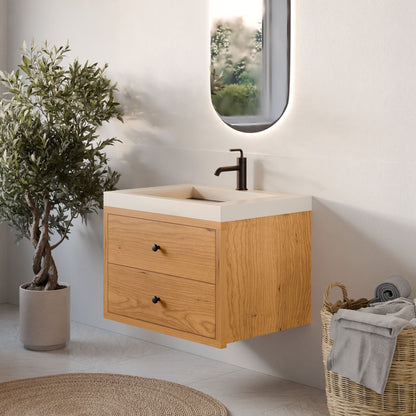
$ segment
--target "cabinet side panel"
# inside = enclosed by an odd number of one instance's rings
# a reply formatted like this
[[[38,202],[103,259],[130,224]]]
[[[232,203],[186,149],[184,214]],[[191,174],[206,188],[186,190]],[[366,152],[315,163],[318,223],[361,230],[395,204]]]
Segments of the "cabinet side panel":
[[[298,213],[223,223],[221,234],[221,308],[225,324],[224,335],[228,343],[278,331],[310,323],[311,292],[310,271],[310,212]]]
[[[108,311],[108,225],[107,227],[108,219],[108,214],[109,216],[108,210],[104,206],[103,213],[103,262],[104,260],[103,269],[104,274],[103,285],[103,294],[104,298],[103,300],[104,312],[104,316]]]

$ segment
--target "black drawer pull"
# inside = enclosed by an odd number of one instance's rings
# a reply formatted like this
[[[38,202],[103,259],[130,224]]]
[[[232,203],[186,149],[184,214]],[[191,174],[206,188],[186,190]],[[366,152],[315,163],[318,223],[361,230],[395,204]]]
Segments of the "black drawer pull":
[[[156,296],[153,296],[152,298],[152,302],[155,304],[160,301],[160,298]]]
[[[152,250],[155,252],[159,250],[160,248],[160,246],[156,244],[153,244],[152,246]]]

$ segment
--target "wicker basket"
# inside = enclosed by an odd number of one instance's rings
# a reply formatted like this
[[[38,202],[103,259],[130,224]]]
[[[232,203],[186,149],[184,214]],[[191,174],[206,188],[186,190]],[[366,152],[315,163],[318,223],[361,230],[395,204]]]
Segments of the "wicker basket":
[[[321,311],[322,327],[322,344],[323,360],[325,372],[327,404],[331,416],[383,416],[416,416],[416,330],[409,327],[402,330],[398,336],[396,348],[384,394],[381,395],[342,376],[327,370],[326,361],[332,347],[332,341],[329,337],[331,320],[332,316],[339,308],[352,309],[358,309],[367,303],[368,299],[360,299],[356,301],[349,299],[345,286],[337,281],[328,286],[324,296],[323,307]],[[342,290],[343,300],[332,304],[328,302],[328,295],[333,287],[338,287]]]

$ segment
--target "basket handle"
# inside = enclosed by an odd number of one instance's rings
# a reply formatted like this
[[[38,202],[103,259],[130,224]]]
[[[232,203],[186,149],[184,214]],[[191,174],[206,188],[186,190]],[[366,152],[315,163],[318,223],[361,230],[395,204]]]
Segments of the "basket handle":
[[[327,303],[328,303],[328,298],[329,294],[334,287],[339,287],[342,291],[343,298],[343,302],[347,302],[349,300],[347,291],[346,286],[339,282],[332,282],[327,288],[325,292],[323,300],[324,304]]]
[[[327,288],[324,295],[323,302],[323,309],[324,309],[331,312],[332,313],[339,308],[342,303],[348,303],[351,301],[349,300],[346,286],[339,282],[332,282]],[[328,301],[328,298],[329,294],[334,287],[339,287],[342,291],[343,300],[342,301],[340,300],[333,304]]]
[[[323,302],[323,310],[327,311],[333,314],[337,312],[341,308],[356,310],[367,306],[369,301],[367,298],[361,298],[357,300],[353,300],[349,298],[346,288],[342,283],[338,282],[334,282],[329,285],[325,292]],[[338,300],[333,304],[328,301],[328,297],[330,292],[334,287],[338,287],[342,290],[343,300]]]

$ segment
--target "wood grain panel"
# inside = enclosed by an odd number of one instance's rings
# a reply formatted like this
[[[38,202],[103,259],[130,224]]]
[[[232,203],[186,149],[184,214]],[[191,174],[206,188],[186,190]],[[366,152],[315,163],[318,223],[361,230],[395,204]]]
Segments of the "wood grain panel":
[[[195,334],[156,324],[149,322],[131,318],[116,314],[105,311],[104,314],[104,318],[145,329],[180,338],[190,341],[199,343],[207,345],[218,348],[226,348],[227,345],[221,340],[216,339],[202,336]]]
[[[221,233],[221,265],[217,292],[220,297],[221,320],[223,327],[223,336],[227,343],[310,323],[310,212],[297,213],[223,223]]]
[[[161,325],[211,338],[215,338],[215,286],[211,284],[145,271],[117,265],[108,264],[108,286],[107,290],[108,300],[108,312]],[[155,304],[151,301],[153,296],[159,297],[160,301]]]
[[[108,239],[107,244],[107,258],[109,263],[124,265],[187,278],[215,284],[215,230],[211,229],[187,226],[124,216],[109,214],[107,226]],[[161,247],[157,252],[152,251],[152,246],[155,243]]]
[[[105,207],[104,212],[104,314],[106,318],[217,347],[223,348],[229,343],[310,323],[310,212],[306,212],[220,223]],[[153,304],[150,299],[155,295],[163,299],[162,303]],[[150,248],[154,242],[162,247],[161,251],[153,252]]]
[[[132,217],[136,218],[147,219],[155,221],[164,222],[183,225],[192,226],[201,228],[220,229],[221,227],[221,222],[217,222],[213,221],[197,219],[163,214],[149,212],[118,208],[107,206],[104,207],[104,212],[108,214],[112,214]]]

